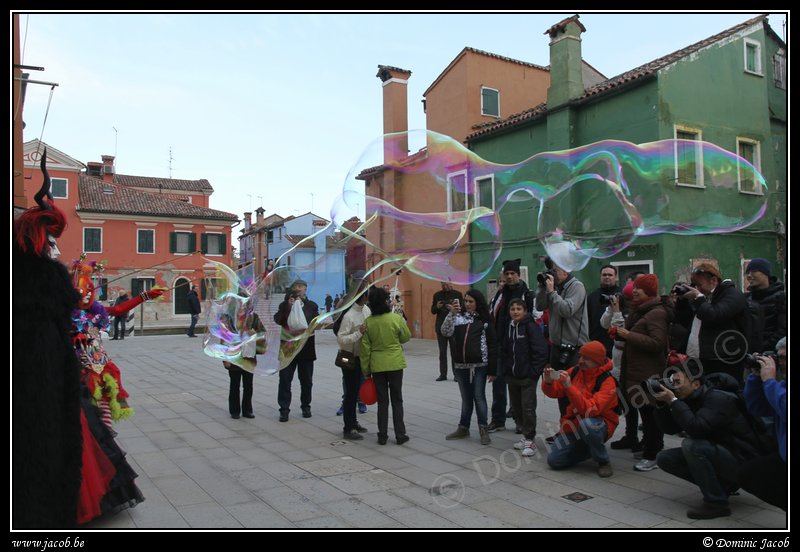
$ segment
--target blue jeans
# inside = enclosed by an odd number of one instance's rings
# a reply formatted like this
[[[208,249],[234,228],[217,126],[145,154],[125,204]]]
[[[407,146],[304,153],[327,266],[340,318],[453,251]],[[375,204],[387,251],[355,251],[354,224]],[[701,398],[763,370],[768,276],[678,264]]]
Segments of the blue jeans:
[[[559,433],[548,456],[547,461],[550,467],[557,470],[567,468],[590,458],[601,464],[609,463],[609,456],[605,446],[605,442],[607,438],[607,426],[605,420],[600,417],[583,419],[579,424],[576,432],[564,433]]]
[[[189,328],[187,332],[187,335],[192,336],[194,335],[194,330],[197,323],[199,319],[199,314],[191,314],[191,323]]]
[[[662,470],[685,480],[696,484],[700,489],[706,502],[722,505],[728,505],[728,488],[736,488],[736,473],[739,463],[726,448],[716,445],[705,439],[684,438],[680,447],[661,451],[657,456],[657,464]]]
[[[475,368],[472,382],[469,381],[470,369],[454,369],[455,378],[458,383],[462,399],[460,425],[466,428],[470,428],[470,423],[474,406],[477,416],[479,428],[487,425],[488,408],[485,391],[488,373],[488,365]]]

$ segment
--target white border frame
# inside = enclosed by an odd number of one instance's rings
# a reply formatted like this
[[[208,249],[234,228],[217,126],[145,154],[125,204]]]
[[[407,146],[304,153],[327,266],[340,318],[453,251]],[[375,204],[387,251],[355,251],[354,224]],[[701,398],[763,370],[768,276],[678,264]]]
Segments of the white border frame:
[[[82,229],[82,252],[87,253],[103,253],[103,227],[84,226]],[[85,231],[88,229],[96,229],[100,231],[100,251],[88,251],[86,248],[86,239]]]
[[[474,196],[473,207],[481,206],[480,201],[480,190],[479,181],[490,180],[491,182],[491,206],[486,206],[493,211],[495,210],[495,183],[494,174],[489,175],[481,176],[473,178],[473,190]]]
[[[761,160],[760,141],[744,137],[738,136],[736,138],[736,153],[740,158],[740,144],[745,143],[750,144],[755,146],[754,151],[754,160],[752,164],[759,173],[761,172]],[[762,196],[763,194],[763,186],[758,186],[758,182],[754,177],[754,186],[758,187],[756,189],[762,191],[746,191],[741,188],[741,163],[737,163],[737,183],[738,191],[743,194]]]
[[[700,143],[702,142],[702,131],[701,129],[679,124],[675,124],[673,128],[673,134],[675,141],[674,149],[675,179],[675,185],[689,188],[700,189],[705,189],[704,178],[703,150]],[[678,180],[678,139],[677,135],[679,131],[683,132],[696,134],[698,144],[695,149],[696,159],[696,176],[697,184],[683,183]]]
[[[203,234],[208,235],[220,235],[224,236],[225,234],[222,232],[204,232],[202,233],[201,234],[201,239],[202,241],[202,236]],[[226,253],[220,253],[212,254],[208,252],[204,254],[210,257],[216,256],[217,257],[224,257]],[[201,246],[202,248],[202,244],[201,242]],[[255,252],[252,253],[255,254]]]
[[[172,254],[177,255],[190,255],[194,253],[193,251],[185,252],[187,253],[179,252],[178,249],[178,241],[176,237],[176,251]],[[174,233],[177,234],[195,234],[197,237],[197,233],[192,231],[186,230],[175,230]]]
[[[469,185],[468,171],[465,169],[447,174],[447,184],[446,188],[447,192],[447,204],[448,220],[453,220],[452,192],[453,188],[451,183],[455,176],[463,176],[465,185]],[[469,209],[469,198],[470,194],[468,190],[463,191],[464,199],[464,209],[465,211]]]
[[[56,196],[53,194],[53,199],[69,199],[69,179],[62,177],[51,177],[51,194],[52,192],[52,183],[57,180],[61,180],[65,181],[65,190],[66,196]]]
[[[762,57],[762,47],[760,42],[749,38],[743,38],[744,72],[753,75],[763,77],[763,65],[761,57]],[[754,71],[749,70],[747,66],[747,54],[748,46],[755,46],[756,50],[756,70]]]
[[[626,266],[641,265],[647,265],[650,274],[654,274],[653,269],[653,265],[654,261],[651,259],[647,260],[625,261],[613,261],[606,263],[617,268],[618,286],[623,283],[620,279],[620,267]]]
[[[500,98],[500,93],[499,89],[496,89],[486,86],[481,85],[481,116],[485,116],[492,117],[499,119],[501,118],[500,113],[501,115]],[[497,93],[497,115],[486,113],[484,109],[484,101],[483,90],[489,90],[493,91]]]

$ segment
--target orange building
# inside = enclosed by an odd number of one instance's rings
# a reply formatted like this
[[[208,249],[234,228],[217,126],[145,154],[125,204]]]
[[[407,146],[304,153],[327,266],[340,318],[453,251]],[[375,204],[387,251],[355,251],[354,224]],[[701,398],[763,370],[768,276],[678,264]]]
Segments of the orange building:
[[[423,100],[427,129],[449,136],[462,143],[477,128],[546,102],[550,79],[550,68],[466,47],[462,50],[425,91]],[[442,186],[425,174],[414,174],[410,171],[387,170],[385,166],[371,167],[358,177],[365,182],[365,194],[384,200],[401,210],[414,213],[447,213],[448,220],[454,220],[455,213],[480,204],[494,210],[494,183],[492,177],[478,177],[467,183],[466,158],[447,168],[446,185]],[[435,229],[424,225],[381,218],[367,229],[367,239],[388,253],[414,250],[435,258],[439,255],[449,265],[440,272],[467,272],[470,267],[468,236],[458,239],[458,231]],[[441,289],[441,283],[403,270],[397,280],[412,333],[416,337],[435,339],[434,318],[430,311],[434,293]],[[380,64],[377,76],[382,81],[384,134],[408,131],[408,109],[407,86],[412,71]],[[427,158],[427,147],[402,159],[386,158],[398,151],[408,151],[406,143],[394,148],[386,148],[384,163],[411,166]],[[584,61],[582,69],[585,86],[591,86],[607,79]],[[366,254],[368,268],[375,266],[384,257],[368,246]],[[375,280],[389,276],[396,266],[386,266],[375,274]],[[450,246],[457,240],[460,246],[450,251]],[[386,282],[393,287],[396,280],[390,277]],[[454,286],[463,292],[468,286]]]
[[[207,180],[179,180],[115,174],[114,156],[102,156],[103,161],[84,164],[47,144],[47,164],[55,204],[63,211],[67,219],[67,227],[58,242],[62,262],[68,264],[85,252],[88,259],[104,263],[103,285],[99,300],[113,300],[122,289],[135,294],[157,285],[169,289],[161,301],[148,303],[144,313],[145,319],[188,319],[187,286],[192,283],[199,286],[204,296],[208,286],[215,283],[215,269],[203,257],[231,265],[231,227],[239,222],[236,215],[208,208],[209,197],[214,190]],[[43,182],[39,165],[44,144],[34,140],[24,144],[25,195],[29,205]]]

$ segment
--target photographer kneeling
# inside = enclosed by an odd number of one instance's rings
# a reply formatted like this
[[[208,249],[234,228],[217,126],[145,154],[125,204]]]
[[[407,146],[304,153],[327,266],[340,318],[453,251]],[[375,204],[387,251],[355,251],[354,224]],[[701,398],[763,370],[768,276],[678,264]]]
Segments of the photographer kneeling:
[[[778,450],[770,454],[753,459],[741,465],[738,471],[738,483],[742,488],[766,502],[787,511],[788,501],[788,471],[786,458],[787,450],[787,416],[788,410],[786,376],[787,343],[785,336],[776,344],[778,367],[777,373],[774,357],[766,355],[760,355],[756,357],[758,368],[753,368],[745,383],[744,394],[748,410],[753,416],[772,417],[776,431]]]
[[[689,436],[682,441],[681,447],[661,451],[657,457],[657,466],[666,472],[696,484],[702,492],[703,500],[699,505],[688,510],[687,517],[694,519],[709,519],[731,515],[728,500],[729,493],[738,488],[736,473],[738,466],[743,462],[758,456],[758,441],[750,425],[738,408],[736,395],[706,385],[701,367],[695,359],[689,359],[684,365],[669,367],[676,370],[669,381],[651,383],[649,387],[654,399],[665,404],[656,409],[656,421],[665,433],[672,435],[684,430]]]

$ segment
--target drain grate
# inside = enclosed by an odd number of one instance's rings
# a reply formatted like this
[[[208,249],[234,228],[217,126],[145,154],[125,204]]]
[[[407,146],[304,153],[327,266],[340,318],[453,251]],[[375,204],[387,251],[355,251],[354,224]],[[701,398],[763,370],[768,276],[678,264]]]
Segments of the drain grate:
[[[574,492],[561,497],[566,499],[577,503],[585,501],[593,498],[593,497],[580,492]]]

